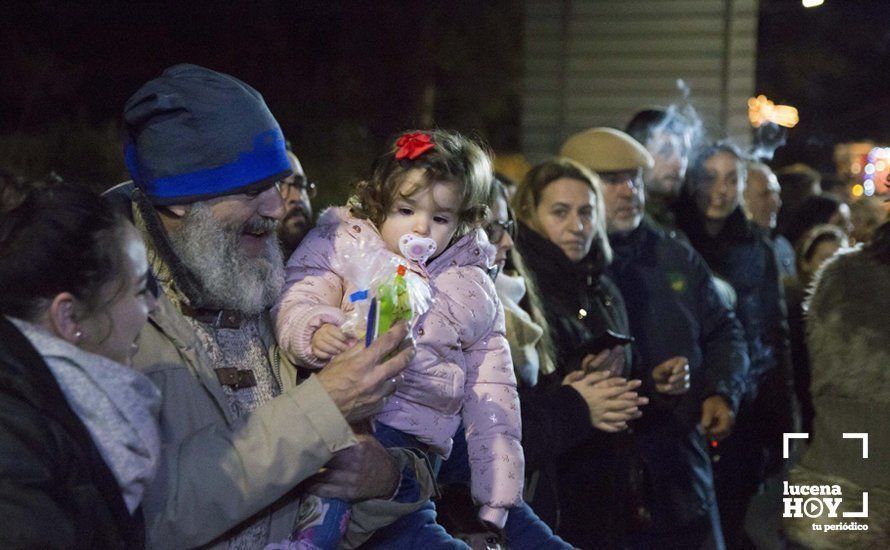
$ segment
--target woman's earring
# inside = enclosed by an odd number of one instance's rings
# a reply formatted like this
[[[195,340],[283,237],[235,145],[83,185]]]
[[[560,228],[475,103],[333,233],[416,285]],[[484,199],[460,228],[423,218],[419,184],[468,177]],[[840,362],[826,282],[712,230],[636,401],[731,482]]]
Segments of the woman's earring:
[[[79,330],[74,333],[75,341],[77,343],[79,343],[83,335],[82,331]]]

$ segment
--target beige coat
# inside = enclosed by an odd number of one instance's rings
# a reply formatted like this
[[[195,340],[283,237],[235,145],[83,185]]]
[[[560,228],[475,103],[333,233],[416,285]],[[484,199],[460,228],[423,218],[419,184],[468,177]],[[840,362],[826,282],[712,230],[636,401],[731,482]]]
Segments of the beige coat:
[[[300,502],[299,494],[287,493],[299,483],[316,472],[338,451],[357,443],[354,434],[337,407],[313,375],[298,385],[296,369],[286,361],[279,361],[279,351],[267,316],[260,325],[261,336],[269,352],[269,360],[283,393],[241,420],[233,418],[208,356],[204,352],[189,324],[165,295],[160,296],[159,307],[141,333],[140,348],[133,366],[148,375],[161,391],[162,401],[160,416],[162,455],[157,476],[145,495],[144,507],[148,547],[183,548],[203,545],[224,546],[221,535],[258,513],[272,513],[270,542],[280,542],[292,531]],[[401,468],[411,465],[421,486],[420,500],[410,504],[373,500],[355,504],[343,547],[355,547],[369,537],[375,530],[420,507],[432,493],[432,480],[422,461],[408,451],[393,450]]]

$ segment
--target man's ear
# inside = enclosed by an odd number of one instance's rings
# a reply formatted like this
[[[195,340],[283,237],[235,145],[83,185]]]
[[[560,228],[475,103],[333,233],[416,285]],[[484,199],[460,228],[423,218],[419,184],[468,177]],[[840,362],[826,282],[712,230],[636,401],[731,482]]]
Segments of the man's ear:
[[[163,208],[171,214],[179,218],[183,217],[187,213],[189,209],[189,205],[170,205]]]
[[[165,231],[176,230],[181,224],[183,218],[190,208],[190,205],[170,205],[168,206],[164,206],[156,207],[156,213],[161,224]]]
[[[53,299],[48,309],[46,321],[50,330],[57,336],[75,345],[76,345],[83,339],[83,333],[79,321],[81,313],[81,306],[78,300],[69,292],[62,292]]]

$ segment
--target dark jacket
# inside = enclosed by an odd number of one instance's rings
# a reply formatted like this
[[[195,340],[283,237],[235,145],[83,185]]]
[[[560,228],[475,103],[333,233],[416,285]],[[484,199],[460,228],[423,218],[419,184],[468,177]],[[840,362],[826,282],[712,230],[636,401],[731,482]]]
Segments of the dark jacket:
[[[701,415],[701,404],[706,397],[717,394],[724,395],[736,410],[743,395],[748,363],[747,348],[741,326],[732,312],[718,295],[709,270],[700,256],[685,243],[644,222],[630,234],[610,236],[614,258],[607,272],[616,283],[624,297],[634,341],[633,377],[644,381],[643,392],[651,400],[634,429],[651,490],[647,495],[655,532],[675,530],[706,514],[714,501],[712,470],[705,439],[695,430]],[[654,367],[674,356],[684,356],[689,360],[691,389],[681,396],[665,396],[654,391],[651,373]]]
[[[628,480],[633,463],[632,439],[628,433],[608,434],[594,429],[590,424],[587,408],[575,393],[572,399],[565,398],[563,419],[551,415],[538,419],[542,438],[554,449],[548,453],[539,453],[544,441],[526,440],[523,446],[536,450],[530,453],[529,472],[542,477],[530,502],[535,511],[569,543],[584,548],[616,547],[622,534],[633,529],[631,510],[635,505],[629,494]],[[543,413],[555,410],[551,401],[561,394],[570,395],[560,384],[565,375],[580,367],[573,360],[574,353],[580,346],[609,329],[627,335],[629,328],[623,300],[617,288],[603,273],[604,263],[596,247],[580,262],[572,263],[558,247],[520,222],[516,245],[539,289],[555,349],[557,372],[541,379],[535,389],[540,399],[550,403]],[[531,397],[521,394],[524,408]],[[526,423],[531,409],[522,418]],[[533,431],[524,428],[524,437]],[[630,370],[629,356],[625,372]]]
[[[696,207],[690,204],[688,209],[682,211],[681,224],[692,245],[707,262],[712,271],[730,283],[737,293],[736,315],[744,328],[750,361],[746,392],[732,436],[722,446],[726,455],[735,454],[738,460],[722,460],[717,470],[719,486],[721,476],[749,493],[769,470],[777,470],[782,464],[781,449],[782,433],[794,431],[795,410],[788,352],[788,329],[783,290],[780,282],[774,251],[766,236],[749,222],[738,207],[728,218],[717,236],[708,235]]]
[[[52,373],[25,337],[0,315],[0,515],[4,525],[0,532],[0,548],[144,548],[144,529],[141,510],[130,516],[114,476],[102,458],[86,428],[68,404]]]
[[[744,328],[749,351],[750,365],[747,393],[750,399],[756,396],[758,388],[767,374],[775,368],[788,368],[788,332],[783,290],[779,279],[777,263],[773,249],[768,239],[745,218],[739,207],[727,219],[719,234],[712,237],[706,233],[699,215],[692,213],[681,216],[681,227],[689,238],[691,244],[699,252],[713,272],[730,283],[737,293],[736,314]]]

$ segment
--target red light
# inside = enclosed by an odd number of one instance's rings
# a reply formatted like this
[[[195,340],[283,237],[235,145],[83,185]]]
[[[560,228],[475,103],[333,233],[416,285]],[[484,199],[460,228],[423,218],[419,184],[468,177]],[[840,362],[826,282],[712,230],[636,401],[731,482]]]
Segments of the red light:
[[[713,438],[710,442],[710,446],[713,448],[717,448],[718,446],[718,441],[714,439]]]

